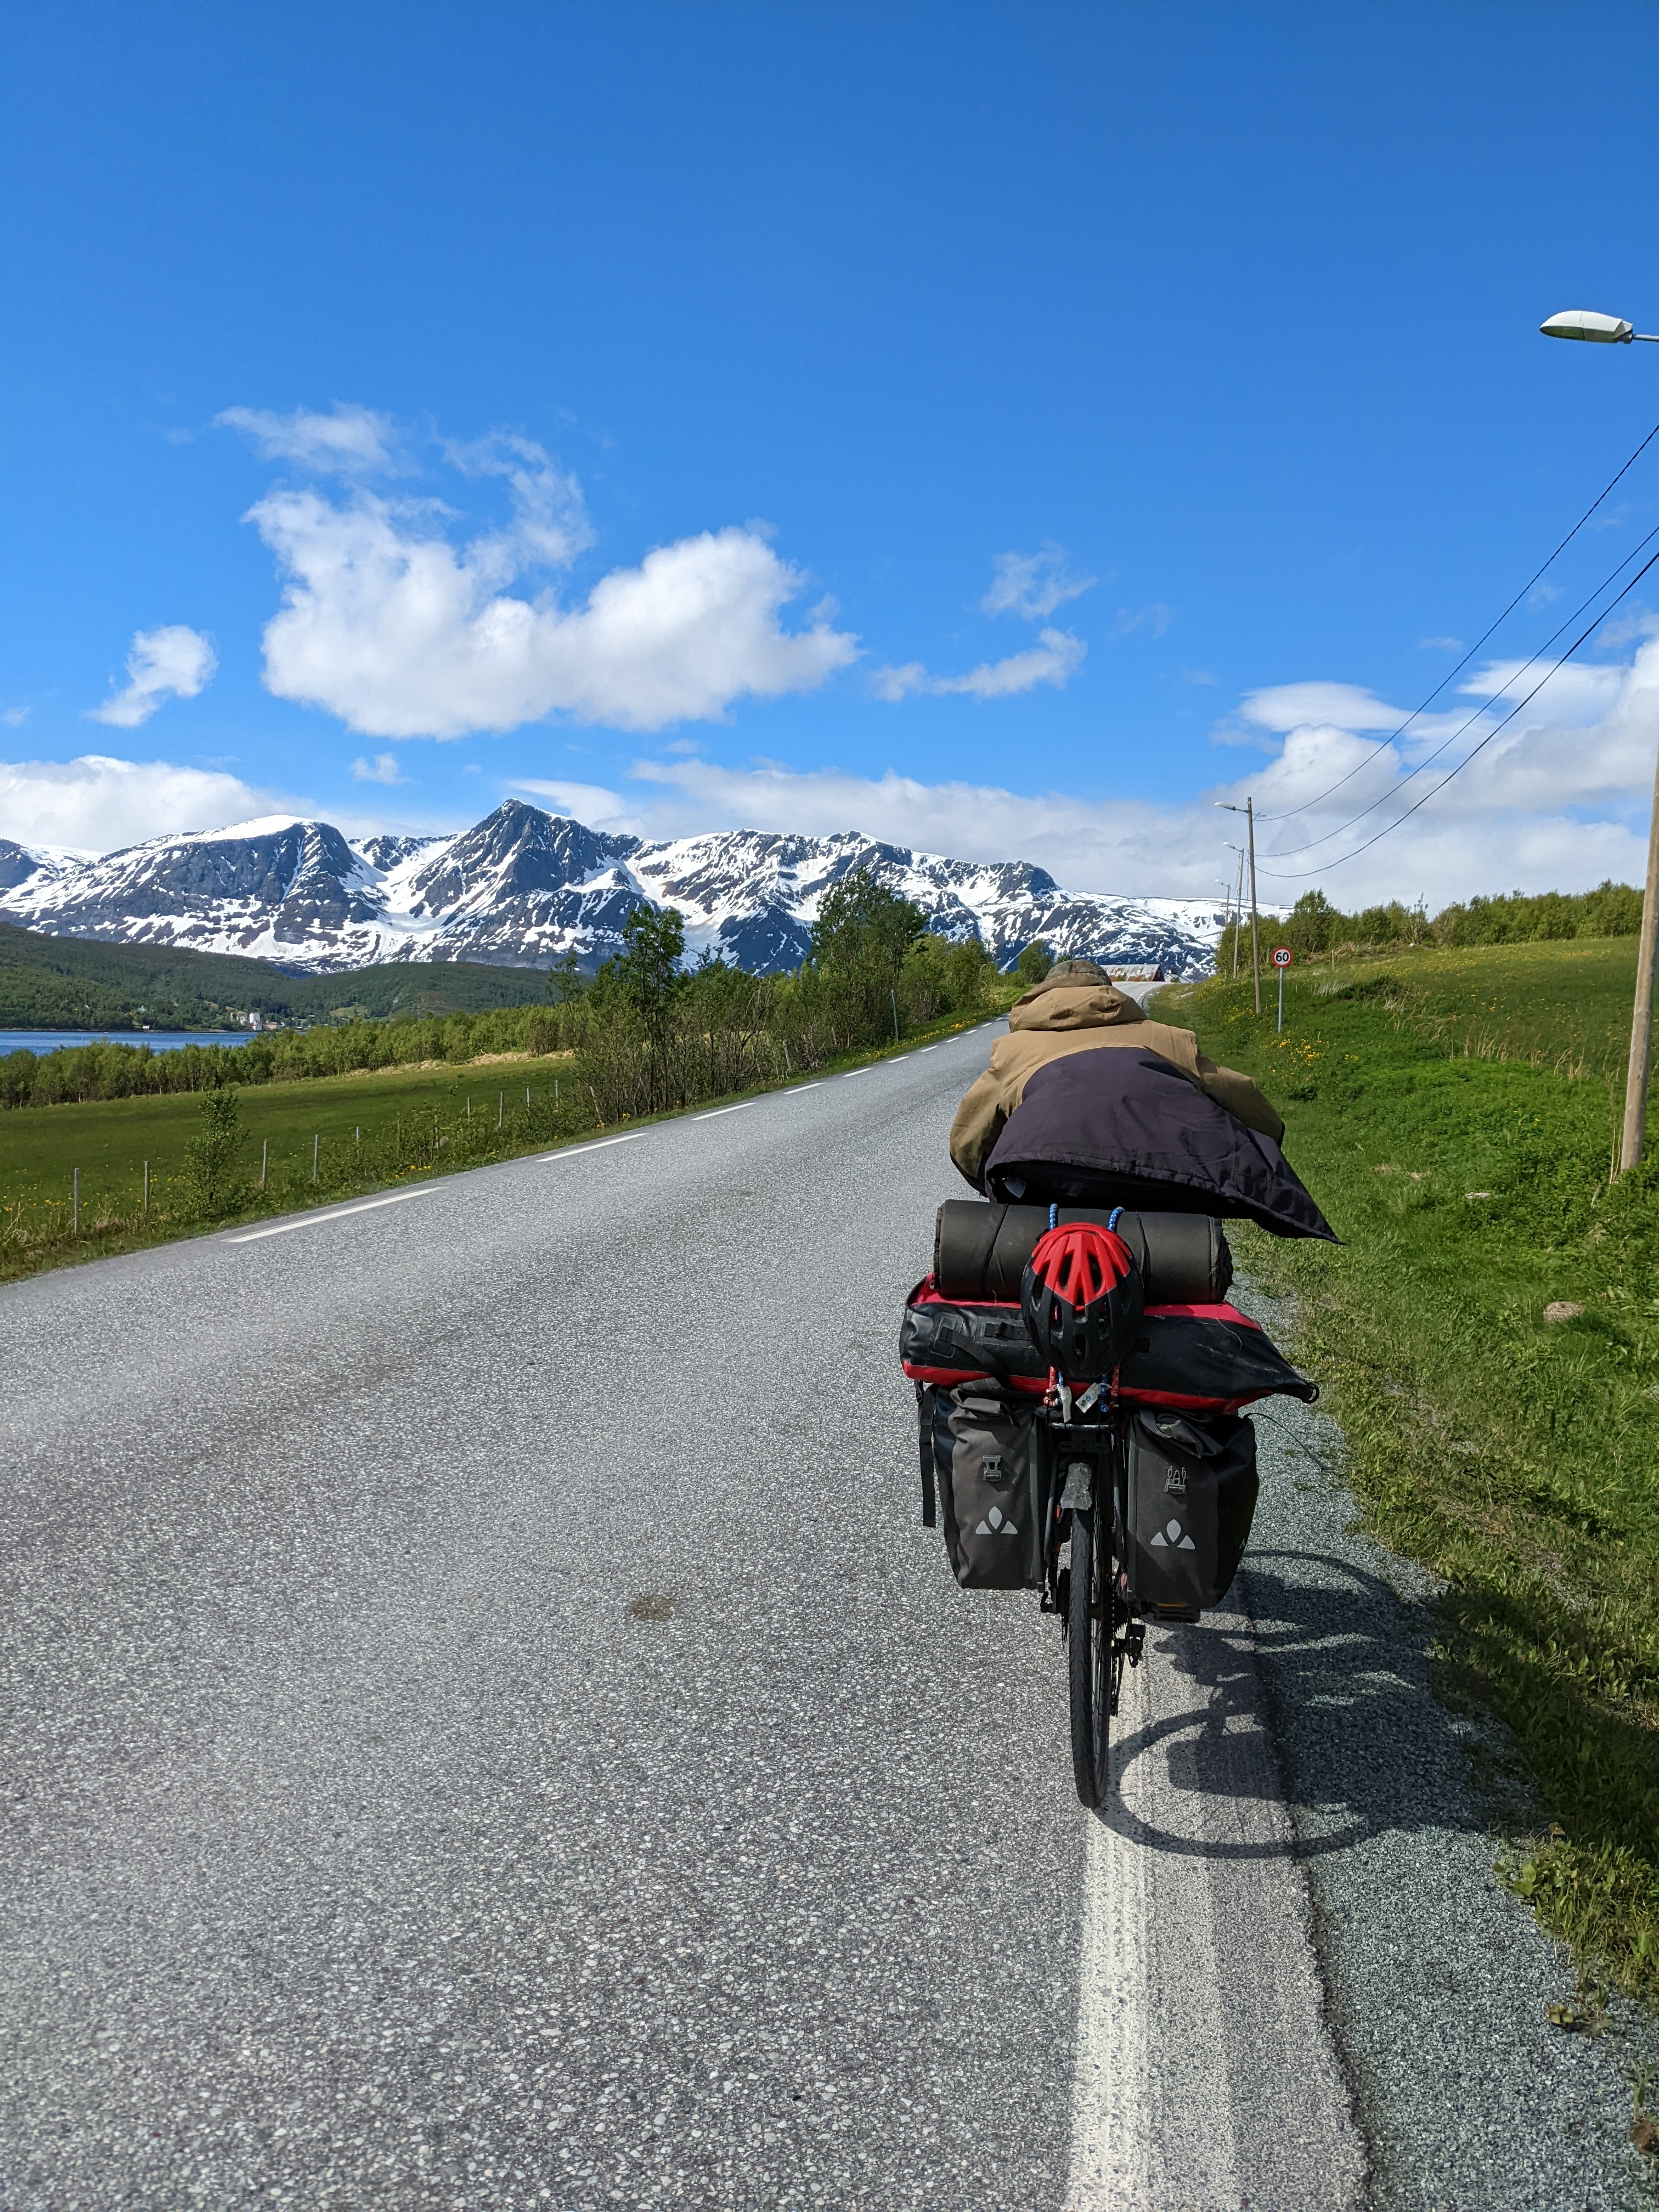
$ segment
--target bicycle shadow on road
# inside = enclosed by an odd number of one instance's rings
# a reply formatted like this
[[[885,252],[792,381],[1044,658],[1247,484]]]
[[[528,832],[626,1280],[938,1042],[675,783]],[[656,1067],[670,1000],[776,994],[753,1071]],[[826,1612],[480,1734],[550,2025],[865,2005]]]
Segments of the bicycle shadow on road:
[[[1379,1578],[1334,1555],[1279,1551],[1252,1554],[1226,1603],[1200,1626],[1149,1629],[1136,1713],[1126,1677],[1124,1735],[1113,1747],[1114,1791],[1098,1816],[1125,1838],[1158,1852],[1230,1859],[1304,1859],[1346,1849],[1389,1829],[1467,1828],[1471,1825],[1459,1724],[1434,1702],[1426,1682],[1426,1655],[1435,1616]]]

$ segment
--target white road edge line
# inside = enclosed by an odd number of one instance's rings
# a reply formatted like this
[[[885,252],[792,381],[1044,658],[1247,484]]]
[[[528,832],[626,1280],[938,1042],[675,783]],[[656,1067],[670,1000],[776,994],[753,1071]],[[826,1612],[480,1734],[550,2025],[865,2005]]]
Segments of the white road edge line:
[[[699,1121],[719,1117],[723,1115],[739,1110],[744,1110],[755,1102],[751,1100],[745,1100],[723,1109],[714,1109],[693,1117]]]
[[[855,1077],[872,1071],[869,1066],[845,1072],[842,1079],[852,1079]]]
[[[582,1156],[595,1151],[637,1139],[644,1134],[645,1131],[635,1131],[579,1146],[564,1148],[543,1155],[536,1156],[538,1164],[548,1164]]]
[[[381,1196],[344,1207],[303,1213],[293,1218],[253,1231],[228,1236],[222,1241],[238,1245],[304,1227],[342,1219],[361,1212],[409,1200],[434,1194],[435,1184]]]
[[[1364,2156],[1325,2017],[1302,1867],[1270,1738],[1267,1701],[1256,1662],[1256,1624],[1237,1596],[1202,1629],[1158,1630],[1147,1636],[1146,1663],[1124,1680],[1121,1717],[1113,1725],[1111,1798],[1086,1826],[1067,2212],[1175,2212],[1270,2204],[1279,2212],[1355,2212],[1363,2201]],[[1195,2089],[1211,2069],[1231,2092],[1215,2100],[1201,2130],[1190,2126]],[[1207,1681],[1227,1680],[1226,1711],[1218,1711]],[[1190,1786],[1200,1743],[1205,1789]],[[1236,1940],[1241,1928],[1253,1931],[1248,1953]]]
[[[803,1092],[817,1087],[820,1087],[823,1079],[818,1079],[808,1083],[791,1087],[784,1095],[799,1095]]]

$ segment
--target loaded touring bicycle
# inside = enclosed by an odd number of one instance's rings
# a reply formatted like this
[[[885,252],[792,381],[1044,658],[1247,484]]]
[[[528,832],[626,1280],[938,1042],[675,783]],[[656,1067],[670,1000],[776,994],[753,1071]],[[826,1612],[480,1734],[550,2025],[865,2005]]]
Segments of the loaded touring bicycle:
[[[1032,1589],[1067,1638],[1073,1766],[1079,1799],[1094,1808],[1109,1790],[1109,1736],[1126,1668],[1139,1664],[1148,1623],[1194,1621],[1226,1595],[1248,1539],[1258,1489],[1254,1428],[1242,1407],[1273,1392],[1312,1401],[1318,1390],[1290,1366],[1257,1324],[1227,1301],[1233,1263],[1219,1221],[1202,1214],[949,1201],[938,1212],[933,1268],[908,1299],[901,1334],[901,1364],[917,1392],[923,1524],[940,1522],[956,1580],[965,1589]]]

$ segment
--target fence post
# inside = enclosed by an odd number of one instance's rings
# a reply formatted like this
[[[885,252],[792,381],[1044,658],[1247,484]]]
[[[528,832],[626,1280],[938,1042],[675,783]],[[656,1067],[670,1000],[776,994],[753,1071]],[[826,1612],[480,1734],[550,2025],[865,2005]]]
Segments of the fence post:
[[[262,1142],[262,1164],[259,1187],[263,1192],[267,1187],[269,1139],[267,1139]]]
[[[149,1201],[149,1175],[148,1160],[143,1161],[143,1198],[142,1207],[143,1216],[147,1218]]]
[[[72,1170],[72,1233],[78,1236],[80,1204],[79,1194],[79,1170],[78,1166]]]
[[[498,1092],[498,1130],[504,1127],[504,1092]]]
[[[311,1180],[314,1185],[319,1179],[319,1133],[313,1135],[313,1162]]]
[[[357,1146],[361,1147],[361,1125],[355,1125],[355,1139]]]
[[[896,990],[891,990],[889,994],[891,1000],[896,1041],[900,1041],[901,1035],[900,1030],[898,1012],[896,1006]]]
[[[531,1088],[526,1085],[526,1105],[527,1110],[531,1105]]]

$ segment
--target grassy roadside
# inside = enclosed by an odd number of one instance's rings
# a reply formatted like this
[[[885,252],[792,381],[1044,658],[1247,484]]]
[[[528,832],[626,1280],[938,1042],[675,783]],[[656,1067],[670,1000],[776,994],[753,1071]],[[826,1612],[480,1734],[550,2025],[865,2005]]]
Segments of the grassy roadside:
[[[1281,1038],[1267,994],[1258,1022],[1247,987],[1218,981],[1161,994],[1159,1014],[1193,1025],[1212,1057],[1254,1073],[1285,1114],[1287,1152],[1346,1243],[1336,1251],[1244,1231],[1236,1238],[1241,1264],[1272,1290],[1298,1296],[1296,1358],[1324,1384],[1347,1441],[1347,1472],[1371,1531],[1448,1578],[1448,1656],[1459,1683],[1496,1711],[1514,1734],[1552,1823],[1516,1853],[1511,1875],[1549,1930],[1574,1942],[1589,1974],[1659,2002],[1659,1138],[1644,1168],[1612,1186],[1607,1176],[1634,952],[1628,945],[1576,942],[1439,953],[1292,971]],[[1545,1321],[1557,1301],[1583,1309],[1571,1319]]]
[[[392,1069],[252,1086],[240,1092],[241,1132],[234,1201],[205,1218],[193,1205],[185,1170],[185,1148],[202,1127],[198,1099],[191,1094],[165,1094],[13,1110],[0,1117],[0,1282],[270,1218],[592,1138],[605,1128],[635,1128],[792,1086],[786,1080],[698,1101],[678,1112],[602,1122],[569,1053],[542,1057],[494,1054],[453,1066]],[[881,1047],[839,1056],[812,1069],[811,1080],[896,1057],[1005,1012],[1022,986],[998,981],[977,1012],[945,1017]],[[81,1231],[71,1229],[72,1170],[81,1169]],[[149,1163],[149,1212],[143,1212],[143,1164]],[[256,1188],[264,1156],[267,1185]]]

